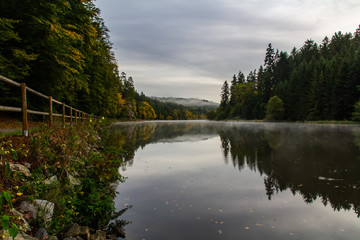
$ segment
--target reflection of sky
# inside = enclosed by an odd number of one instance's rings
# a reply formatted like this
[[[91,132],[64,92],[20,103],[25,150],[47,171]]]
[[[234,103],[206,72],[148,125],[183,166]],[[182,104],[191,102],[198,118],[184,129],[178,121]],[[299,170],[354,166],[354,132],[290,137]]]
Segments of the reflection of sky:
[[[360,222],[353,212],[334,212],[331,207],[325,207],[319,199],[312,204],[306,204],[300,195],[293,196],[289,190],[274,195],[271,201],[267,200],[263,178],[258,172],[253,172],[246,168],[240,172],[230,164],[226,165],[220,147],[221,143],[219,136],[207,140],[192,142],[180,142],[151,144],[136,152],[133,166],[128,168],[123,174],[127,179],[125,183],[119,185],[117,189],[120,193],[116,200],[117,209],[121,209],[126,204],[133,205],[131,209],[120,218],[132,221],[125,229],[128,239],[241,239],[265,239],[356,239],[360,232]]]

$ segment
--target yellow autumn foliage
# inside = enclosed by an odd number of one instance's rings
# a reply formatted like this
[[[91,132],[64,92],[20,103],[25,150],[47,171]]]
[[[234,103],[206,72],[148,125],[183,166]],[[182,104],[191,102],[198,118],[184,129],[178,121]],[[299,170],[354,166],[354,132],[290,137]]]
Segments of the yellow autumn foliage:
[[[148,102],[144,101],[139,104],[138,111],[139,117],[143,119],[155,119],[157,116],[154,109],[152,107]]]

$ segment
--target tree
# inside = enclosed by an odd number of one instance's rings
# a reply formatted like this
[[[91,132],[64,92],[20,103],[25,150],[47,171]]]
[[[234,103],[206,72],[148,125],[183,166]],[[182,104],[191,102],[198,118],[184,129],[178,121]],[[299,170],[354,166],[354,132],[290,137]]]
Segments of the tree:
[[[270,42],[268,45],[268,49],[267,47],[266,52],[264,63],[265,68],[272,68],[274,66],[275,62],[275,52],[273,48],[272,49],[272,45]]]
[[[229,102],[229,95],[230,95],[228,82],[226,81],[225,81],[222,87],[221,93],[221,97],[220,106],[222,109],[225,109]]]
[[[272,121],[274,121],[283,120],[285,111],[283,101],[277,96],[273,96],[275,97],[270,98],[266,107],[266,113],[265,120]]]
[[[355,103],[354,108],[354,112],[352,114],[352,120],[355,121],[360,121],[360,101],[359,101]]]
[[[255,87],[255,83],[251,82],[246,82],[248,83],[243,83],[236,85],[232,93],[232,96],[235,102],[231,105],[231,109],[230,113],[231,117],[234,117],[242,119],[252,119],[256,118],[257,102],[257,98],[258,92]]]
[[[241,72],[243,71],[239,71],[237,79],[239,81],[236,81],[240,84],[241,83],[245,83],[246,79],[245,81],[245,75]]]
[[[234,73],[233,78],[231,82],[231,85],[230,90],[232,90],[238,83],[236,75]]]
[[[138,116],[142,119],[155,119],[157,116],[154,110],[148,102],[144,101],[140,103],[138,109]]]
[[[270,43],[266,51],[264,64],[260,66],[257,72],[250,72],[247,78],[247,83],[251,82],[255,83],[255,87],[258,93],[255,98],[255,104],[256,114],[251,116],[255,118],[263,118],[266,111],[265,107],[272,96],[277,96],[283,101],[285,110],[284,115],[285,119],[294,121],[313,120],[342,120],[351,119],[354,108],[354,104],[359,101],[360,85],[360,25],[355,33],[335,33],[331,38],[325,37],[320,46],[312,40],[307,40],[299,50],[294,47],[289,56],[286,52],[274,50]],[[221,113],[223,118],[234,117],[248,117],[249,115],[244,113],[244,106],[248,106],[249,100],[244,101],[246,95],[241,80],[236,79],[236,84],[232,84],[230,102],[225,109]]]
[[[254,71],[250,71],[249,75],[247,77],[247,82],[251,82],[255,83],[257,81],[256,76],[257,76],[256,69]]]

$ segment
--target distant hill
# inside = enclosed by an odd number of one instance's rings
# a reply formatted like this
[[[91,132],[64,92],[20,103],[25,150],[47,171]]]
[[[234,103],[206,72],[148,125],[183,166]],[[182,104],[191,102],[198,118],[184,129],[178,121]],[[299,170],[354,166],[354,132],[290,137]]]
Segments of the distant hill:
[[[203,107],[216,109],[219,105],[219,104],[214,102],[202,99],[190,98],[183,98],[165,97],[150,97],[157,100],[161,102],[168,102],[173,103],[187,107]]]

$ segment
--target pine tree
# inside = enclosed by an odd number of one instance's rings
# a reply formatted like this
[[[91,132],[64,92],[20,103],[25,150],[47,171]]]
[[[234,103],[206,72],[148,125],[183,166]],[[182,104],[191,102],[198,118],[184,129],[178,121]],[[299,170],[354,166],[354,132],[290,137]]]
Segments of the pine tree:
[[[221,93],[221,97],[220,106],[222,109],[225,109],[229,102],[230,93],[229,90],[229,86],[227,81],[225,81],[222,87]]]
[[[245,80],[245,75],[241,72],[243,71],[239,71],[237,78],[238,81],[236,81],[240,84],[241,83],[245,83],[246,79]]]

